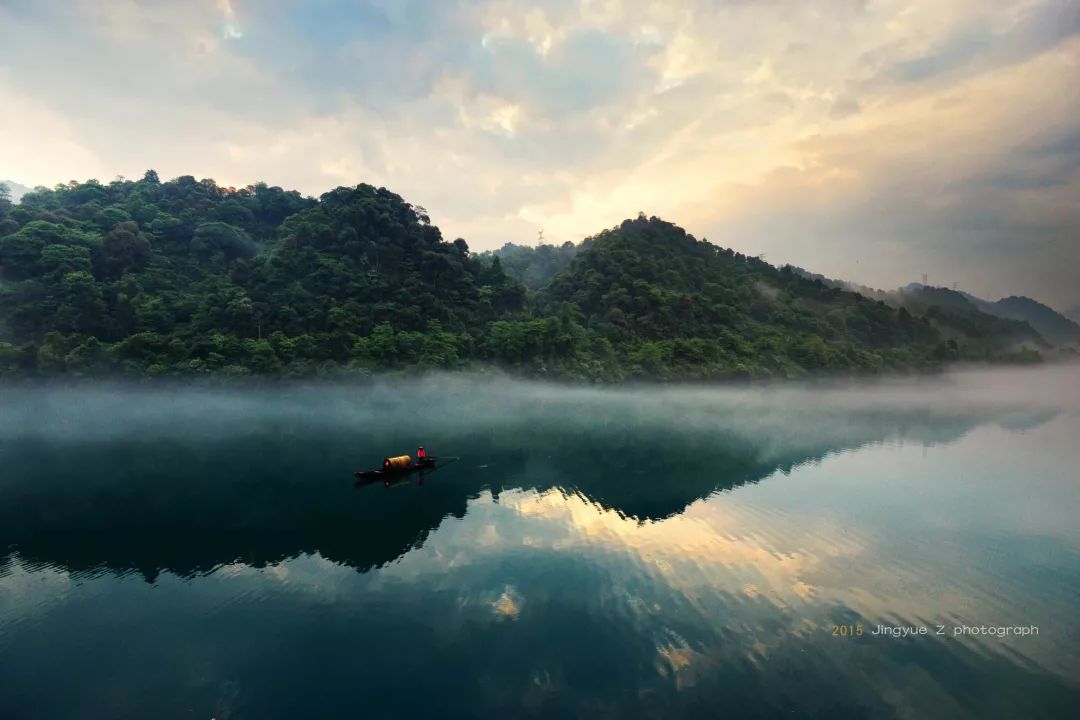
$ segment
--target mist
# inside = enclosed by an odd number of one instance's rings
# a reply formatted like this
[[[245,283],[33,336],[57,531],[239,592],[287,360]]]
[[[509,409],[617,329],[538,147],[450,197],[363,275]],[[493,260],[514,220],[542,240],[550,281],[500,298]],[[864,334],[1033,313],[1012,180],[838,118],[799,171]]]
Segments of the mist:
[[[1057,365],[1028,368],[960,370],[933,376],[750,384],[597,387],[519,380],[504,376],[474,377],[457,374],[433,374],[411,379],[379,379],[363,384],[331,384],[220,388],[112,384],[0,388],[0,439],[36,438],[88,442],[141,437],[225,437],[295,427],[363,433],[396,425],[423,434],[460,434],[495,427],[526,430],[538,422],[556,422],[568,433],[616,421],[642,429],[659,426],[673,432],[721,432],[749,439],[777,433],[839,438],[864,425],[868,417],[901,414],[943,420],[974,415],[1015,416],[1080,411],[1080,366]]]

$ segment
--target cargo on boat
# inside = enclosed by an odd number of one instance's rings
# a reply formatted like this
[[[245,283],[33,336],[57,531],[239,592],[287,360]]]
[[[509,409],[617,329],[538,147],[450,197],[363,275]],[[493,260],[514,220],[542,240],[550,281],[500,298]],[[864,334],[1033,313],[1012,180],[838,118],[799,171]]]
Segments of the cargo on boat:
[[[396,469],[404,469],[410,467],[413,463],[410,455],[401,455],[403,456],[392,457],[384,459],[383,464],[383,470]]]

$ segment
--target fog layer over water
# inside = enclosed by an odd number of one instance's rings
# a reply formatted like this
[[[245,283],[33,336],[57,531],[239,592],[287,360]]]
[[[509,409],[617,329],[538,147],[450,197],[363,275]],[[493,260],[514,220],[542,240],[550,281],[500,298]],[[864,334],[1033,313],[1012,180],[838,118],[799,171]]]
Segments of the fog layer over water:
[[[1058,367],[1033,371],[973,372],[923,379],[817,385],[597,389],[450,377],[373,385],[225,391],[112,387],[0,389],[0,717],[268,717],[362,714],[369,716],[736,716],[1061,717],[1080,699],[1080,533],[1079,529],[1080,371]],[[422,445],[453,463],[398,485],[355,487],[350,473]],[[953,627],[1038,626],[1037,636],[953,635]],[[876,626],[929,628],[930,636],[872,635]],[[833,625],[860,625],[863,636],[834,637]]]

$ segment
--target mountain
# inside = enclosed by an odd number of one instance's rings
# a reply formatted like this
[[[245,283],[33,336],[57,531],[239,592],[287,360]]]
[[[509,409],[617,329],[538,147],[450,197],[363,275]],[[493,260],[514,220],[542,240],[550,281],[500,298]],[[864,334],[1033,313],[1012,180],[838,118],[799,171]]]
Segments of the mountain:
[[[334,190],[316,200],[262,184],[236,190],[187,176],[163,183],[150,171],[142,180],[76,184],[29,195],[0,221],[0,275],[8,282],[0,296],[0,338],[9,343],[0,360],[10,373],[34,374],[123,372],[136,374],[275,373],[306,375],[355,362],[362,367],[405,364],[455,365],[482,335],[489,322],[522,307],[525,290],[497,268],[487,268],[470,257],[464,241],[446,242],[423,214],[387,190],[364,185]]]
[[[1045,350],[1050,347],[1043,336],[1023,320],[1007,318],[983,311],[963,293],[954,290],[912,283],[899,291],[899,305],[918,315],[929,318],[946,337],[964,338],[966,345],[973,353],[994,354],[1006,352],[1011,348],[1027,345]]]
[[[1064,316],[1071,320],[1075,322],[1080,323],[1080,305],[1076,305],[1063,312]]]
[[[922,369],[957,359],[1038,360],[1039,337],[1024,324],[976,313],[973,318],[950,318],[938,303],[893,307],[694,238],[670,222],[641,216],[573,246],[504,249],[474,256],[464,239],[445,240],[423,211],[386,189],[363,185],[336,188],[315,199],[261,183],[236,189],[186,175],[164,183],[150,170],[139,180],[73,182],[30,193],[18,205],[0,205],[0,376],[245,375],[292,376],[433,368],[502,367],[521,374],[599,381],[641,378],[681,380]]]
[[[0,185],[7,186],[9,193],[9,198],[12,203],[18,203],[25,194],[32,191],[32,188],[20,184],[9,180],[0,180]]]
[[[913,282],[895,291],[886,291],[837,280],[832,280],[793,266],[792,271],[804,277],[821,281],[827,286],[850,290],[897,308],[902,307],[918,316],[927,318],[945,337],[961,343],[964,349],[963,356],[967,359],[977,359],[1006,354],[1024,347],[1045,350],[1050,347],[1045,338],[1034,328],[1022,319],[1007,318],[987,309],[991,304],[962,291],[934,287]]]
[[[953,291],[965,299],[979,311],[1001,318],[1026,323],[1043,338],[1055,345],[1063,347],[1077,347],[1080,343],[1080,325],[1064,315],[1037,301],[1024,296],[1012,296],[995,301],[988,301],[963,291]],[[904,289],[910,291],[924,286],[918,283],[911,283]]]
[[[991,302],[959,290],[963,296],[974,304],[980,311],[1003,318],[1026,322],[1043,337],[1055,345],[1062,347],[1077,347],[1080,343],[1080,326],[1065,313],[1059,313],[1048,306],[1025,296],[1012,296]]]
[[[784,375],[829,368],[851,371],[913,366],[959,354],[956,344],[951,345],[926,321],[853,293],[828,287],[762,261],[698,240],[670,222],[641,216],[586,241],[565,272],[557,276],[539,297],[549,313],[563,307],[580,314],[584,326],[601,338],[604,350],[628,360],[631,367],[655,377],[709,377],[727,374]]]
[[[947,291],[958,294],[981,312],[1001,318],[1026,323],[1042,337],[1054,345],[1064,347],[1080,345],[1080,325],[1042,303],[1024,296],[1012,296],[995,301],[988,301],[961,290]],[[925,287],[918,283],[911,283],[903,289],[909,291]]]
[[[1022,296],[1011,296],[994,302],[979,301],[975,304],[983,311],[1001,317],[1026,322],[1051,343],[1062,346],[1080,347],[1080,325],[1066,316],[1035,300]]]

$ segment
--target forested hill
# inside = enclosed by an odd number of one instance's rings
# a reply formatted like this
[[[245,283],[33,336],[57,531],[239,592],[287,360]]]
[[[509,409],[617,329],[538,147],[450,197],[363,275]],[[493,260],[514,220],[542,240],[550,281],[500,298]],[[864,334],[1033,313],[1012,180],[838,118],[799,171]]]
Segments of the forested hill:
[[[989,302],[976,299],[975,304],[982,311],[1005,318],[1027,323],[1050,342],[1064,346],[1080,347],[1080,324],[1040,302],[1024,296],[1010,296],[994,302]]]
[[[946,340],[927,320],[858,295],[806,279],[788,269],[780,270],[761,260],[701,241],[669,222],[639,217],[591,239],[573,260],[568,271],[556,277],[540,298],[549,309],[563,304],[581,313],[583,323],[613,346],[616,352],[655,375],[715,374],[726,369],[749,375],[778,375],[837,368],[854,371],[917,366],[961,357],[961,345]]]
[[[17,206],[0,199],[0,375],[11,377],[130,375],[185,376],[209,374],[294,376],[440,367],[498,366],[526,374],[610,381],[632,378],[691,379],[921,368],[960,358],[1035,359],[1038,354],[1020,347],[994,353],[969,345],[963,333],[947,336],[930,320],[697,240],[670,223],[641,216],[575,246],[559,248],[543,263],[565,266],[530,290],[505,271],[500,256],[473,256],[464,240],[446,241],[423,211],[382,187],[337,188],[316,200],[263,184],[237,189],[186,176],[164,183],[150,170],[141,180],[75,183],[29,192]]]
[[[928,318],[946,338],[954,338],[964,343],[966,356],[971,358],[1006,353],[1012,348],[1027,346],[1043,350],[1050,349],[1051,342],[1068,353],[1080,346],[1080,326],[1074,334],[1069,327],[1074,324],[1048,307],[1029,298],[1013,297],[991,303],[959,290],[913,283],[893,291],[880,290],[811,273],[801,268],[791,267],[792,271],[812,280],[818,280],[829,286],[855,292],[898,308],[903,307],[917,315]]]

